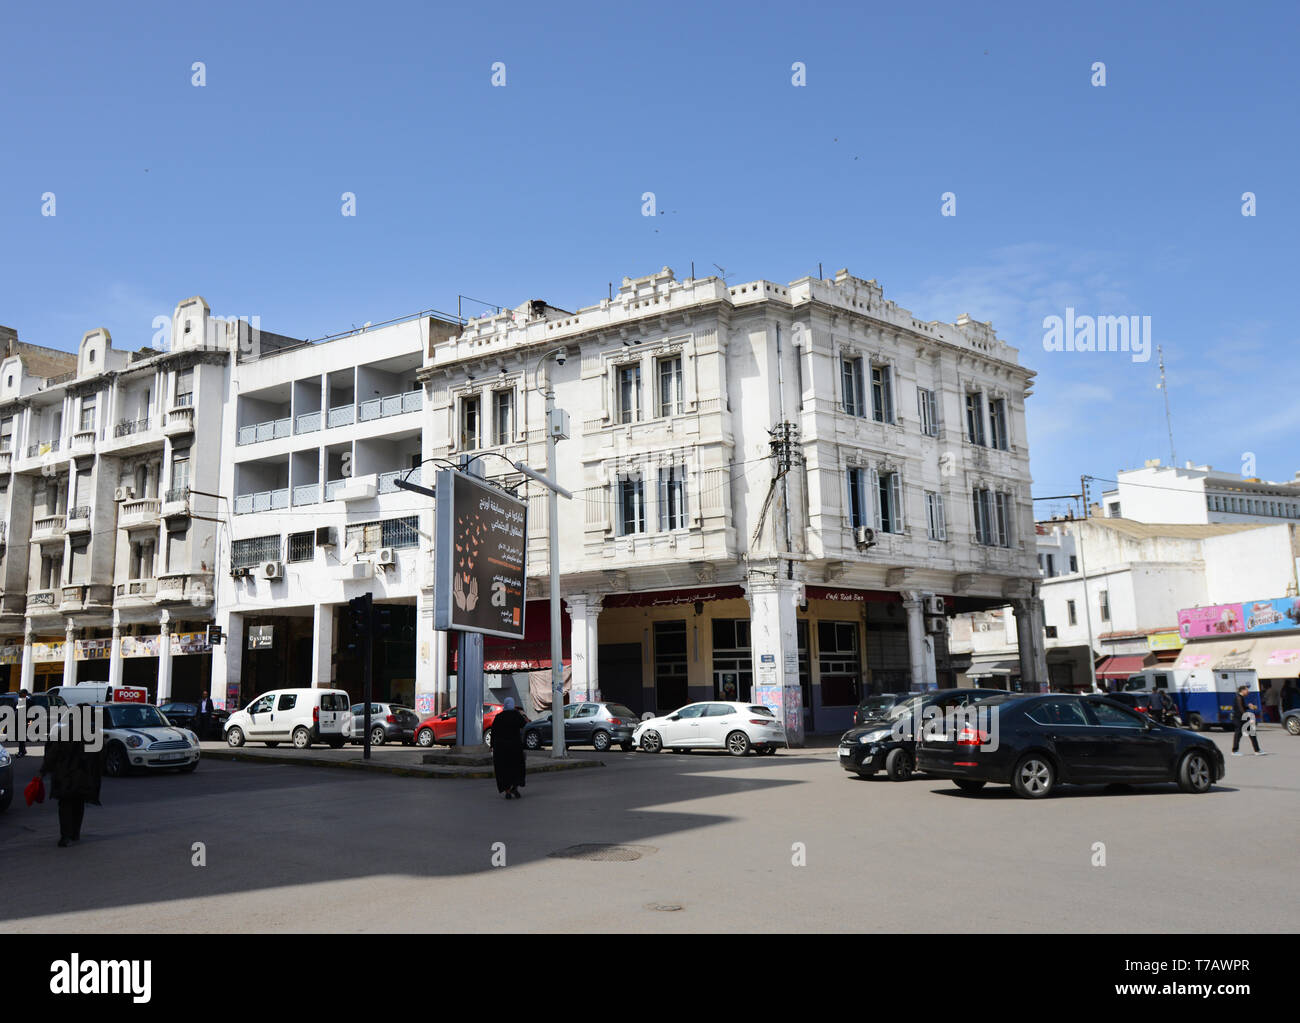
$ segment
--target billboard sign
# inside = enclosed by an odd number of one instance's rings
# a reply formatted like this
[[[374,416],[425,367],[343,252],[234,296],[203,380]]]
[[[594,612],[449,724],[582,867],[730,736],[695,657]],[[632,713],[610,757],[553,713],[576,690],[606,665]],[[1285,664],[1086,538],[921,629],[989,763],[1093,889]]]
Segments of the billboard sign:
[[[474,632],[514,639],[522,639],[525,625],[526,503],[484,481],[457,470],[442,470],[436,475],[435,629]]]
[[[1180,633],[1184,639],[1209,637],[1243,632],[1240,604],[1214,605],[1180,610],[1178,614]]]

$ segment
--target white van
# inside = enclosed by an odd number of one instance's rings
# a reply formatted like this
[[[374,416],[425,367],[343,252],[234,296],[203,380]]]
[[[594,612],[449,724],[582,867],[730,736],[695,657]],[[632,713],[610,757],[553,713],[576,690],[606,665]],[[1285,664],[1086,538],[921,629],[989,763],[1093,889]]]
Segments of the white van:
[[[314,743],[325,743],[334,748],[342,748],[351,731],[351,698],[345,690],[320,688],[297,688],[271,691],[255,698],[247,707],[232,714],[224,724],[224,735],[230,747],[241,747],[248,741],[263,742],[269,747],[276,747],[280,742],[291,741],[295,748],[306,749]]]
[[[83,704],[120,702],[146,704],[150,703],[147,687],[115,685],[105,682],[81,682],[71,686],[56,686],[47,691],[51,694],[57,694],[66,704],[71,706]]]
[[[1232,714],[1238,686],[1247,686],[1247,703],[1260,719],[1260,697],[1257,674],[1254,670],[1232,670],[1147,668],[1129,678],[1123,690],[1127,692],[1150,692],[1158,689],[1165,690],[1173,699],[1180,716],[1190,729],[1197,731],[1218,727],[1228,730],[1233,728]]]

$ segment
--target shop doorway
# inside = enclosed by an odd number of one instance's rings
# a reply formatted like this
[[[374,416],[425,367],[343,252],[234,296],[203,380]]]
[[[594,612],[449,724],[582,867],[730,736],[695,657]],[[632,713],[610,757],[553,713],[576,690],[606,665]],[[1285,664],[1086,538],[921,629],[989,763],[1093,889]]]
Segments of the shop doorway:
[[[602,701],[622,704],[633,710],[640,716],[646,712],[642,672],[642,647],[640,643],[604,644],[598,646],[598,675]]]

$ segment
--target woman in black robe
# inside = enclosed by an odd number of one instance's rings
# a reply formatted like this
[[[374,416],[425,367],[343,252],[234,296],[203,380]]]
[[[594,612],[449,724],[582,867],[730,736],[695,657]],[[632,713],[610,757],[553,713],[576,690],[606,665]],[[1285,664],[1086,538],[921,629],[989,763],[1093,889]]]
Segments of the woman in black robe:
[[[525,784],[525,754],[522,737],[522,730],[527,722],[525,716],[515,708],[514,699],[507,697],[504,702],[504,710],[495,717],[492,726],[492,746],[494,769],[498,792],[504,793],[506,799],[522,798],[518,788]]]
[[[46,742],[44,759],[40,771],[41,776],[51,775],[50,795],[58,804],[60,831],[59,847],[66,847],[73,841],[79,840],[86,803],[100,806],[101,752],[87,750],[84,741],[55,734]]]

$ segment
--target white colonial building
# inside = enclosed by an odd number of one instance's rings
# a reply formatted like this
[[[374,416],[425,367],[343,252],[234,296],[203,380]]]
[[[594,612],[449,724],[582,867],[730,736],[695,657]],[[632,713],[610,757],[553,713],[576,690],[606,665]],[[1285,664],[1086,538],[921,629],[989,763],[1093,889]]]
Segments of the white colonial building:
[[[1214,470],[1210,465],[1197,465],[1189,461],[1182,466],[1162,465],[1160,459],[1149,459],[1141,469],[1119,471],[1116,475],[1116,486],[1102,494],[1103,513],[1108,517],[1121,517],[1140,522],[1189,524],[1300,521],[1300,473],[1287,482],[1275,482]]]
[[[550,385],[570,420],[569,436],[558,445],[557,480],[576,497],[560,503],[561,593],[565,606],[565,645],[575,700],[600,695],[641,712],[708,698],[754,699],[762,686],[785,686],[804,713],[786,704],[791,731],[842,729],[864,692],[953,683],[942,629],[945,615],[1015,602],[1029,675],[1044,676],[1024,407],[1033,375],[987,323],[923,321],[883,297],[879,285],[841,271],[832,280],[805,278],[786,285],[762,280],[730,286],[718,278],[678,280],[668,268],[622,284],[614,296],[571,313],[538,301],[468,323],[460,334],[429,345],[421,374],[428,394],[424,458],[449,461],[482,455],[485,474],[519,484],[509,460],[544,467],[543,391]],[[549,669],[546,500],[542,488],[530,483],[528,636],[522,645],[487,640],[484,662],[503,692],[515,672]],[[430,628],[421,641],[420,685],[445,686]]]

